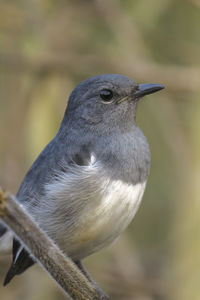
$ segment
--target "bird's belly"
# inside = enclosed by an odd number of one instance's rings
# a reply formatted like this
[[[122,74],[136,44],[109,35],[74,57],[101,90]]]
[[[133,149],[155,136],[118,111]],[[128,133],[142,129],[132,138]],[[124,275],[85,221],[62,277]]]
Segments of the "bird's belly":
[[[70,256],[75,259],[81,259],[113,242],[119,235],[129,224],[137,211],[143,195],[146,183],[147,182],[140,183],[133,185],[125,183],[119,180],[113,180],[103,192],[100,200],[95,203],[95,205],[91,205],[91,209],[86,208],[85,213],[82,214],[79,225],[73,233],[70,240],[70,245],[67,246],[67,251]]]

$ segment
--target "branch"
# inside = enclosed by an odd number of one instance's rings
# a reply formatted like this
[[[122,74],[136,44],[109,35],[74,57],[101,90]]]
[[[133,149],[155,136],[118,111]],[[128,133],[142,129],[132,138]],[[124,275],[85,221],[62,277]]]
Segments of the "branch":
[[[24,245],[27,250],[34,256],[37,261],[52,277],[65,293],[71,296],[72,299],[77,300],[89,300],[108,299],[108,296],[100,294],[98,289],[93,286],[73,262],[70,258],[63,254],[57,246],[38,226],[24,210],[21,205],[17,201],[15,196],[3,191],[0,187],[0,217],[3,221],[14,233],[17,237]]]

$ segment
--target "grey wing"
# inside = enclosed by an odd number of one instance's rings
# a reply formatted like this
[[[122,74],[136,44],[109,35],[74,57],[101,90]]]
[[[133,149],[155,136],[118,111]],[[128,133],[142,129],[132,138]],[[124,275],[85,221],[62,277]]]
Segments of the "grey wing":
[[[56,145],[53,139],[43,151],[36,160],[28,172],[23,181],[21,185],[17,194],[17,198],[26,208],[31,214],[32,208],[40,205],[44,192],[44,182],[48,183],[52,180],[55,180],[56,175],[59,171],[67,173],[69,169],[66,167],[74,164],[79,165],[87,165],[90,158],[89,148],[84,145],[80,147],[75,151],[73,156],[68,156],[68,162],[65,158],[65,164],[59,162],[63,160],[63,152],[59,153],[58,149],[55,149]],[[11,266],[5,278],[4,285],[7,285],[12,279],[15,275],[19,275],[35,263],[34,259],[30,255],[24,247],[20,244],[18,240],[14,238],[13,241],[13,258]],[[0,225],[0,234],[5,232],[6,229]],[[36,220],[37,220],[37,216],[34,216]],[[60,156],[62,159],[58,160]]]
[[[30,169],[26,175],[17,193],[17,200],[23,204],[28,210],[29,207],[37,205],[37,200],[40,195],[42,195],[42,183],[45,177],[45,173],[50,169],[49,165],[48,158],[51,157],[51,153],[54,147],[54,144],[52,140],[47,146],[35,161]],[[13,250],[12,248],[13,259],[4,281],[4,285],[7,285],[12,279],[16,275],[18,275],[25,271],[28,268],[34,264],[34,260],[30,257],[29,253],[25,250],[18,240],[14,238],[13,241]],[[5,228],[1,227],[1,232],[3,232]],[[46,172],[44,171],[46,167]]]

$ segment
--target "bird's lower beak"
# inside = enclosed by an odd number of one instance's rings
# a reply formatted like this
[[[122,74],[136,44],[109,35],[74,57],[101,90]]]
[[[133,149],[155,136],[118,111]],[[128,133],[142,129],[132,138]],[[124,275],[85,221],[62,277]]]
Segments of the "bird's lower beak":
[[[165,88],[165,86],[161,84],[139,84],[137,90],[134,91],[134,98],[136,99],[144,97],[146,95],[148,95],[156,92]]]

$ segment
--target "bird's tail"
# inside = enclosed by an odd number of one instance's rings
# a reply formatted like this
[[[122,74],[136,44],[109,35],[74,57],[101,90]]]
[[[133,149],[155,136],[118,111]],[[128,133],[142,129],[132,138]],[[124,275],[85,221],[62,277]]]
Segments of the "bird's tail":
[[[15,275],[16,275],[17,271],[15,267],[14,268],[12,264],[11,266],[7,273],[3,283],[3,286],[6,286],[12,279]]]
[[[28,256],[24,262],[23,260],[23,265],[20,265],[19,262],[15,264],[16,263],[12,263],[12,264],[8,271],[4,280],[4,281],[3,285],[5,286],[12,280],[15,275],[19,275],[25,271],[28,267],[32,266],[35,262],[29,257]]]
[[[13,260],[11,266],[8,271],[4,281],[4,286],[8,284],[12,279],[15,275],[19,275],[24,272],[24,271],[35,263],[34,259],[29,255],[29,254],[18,241],[14,238],[13,241]]]

